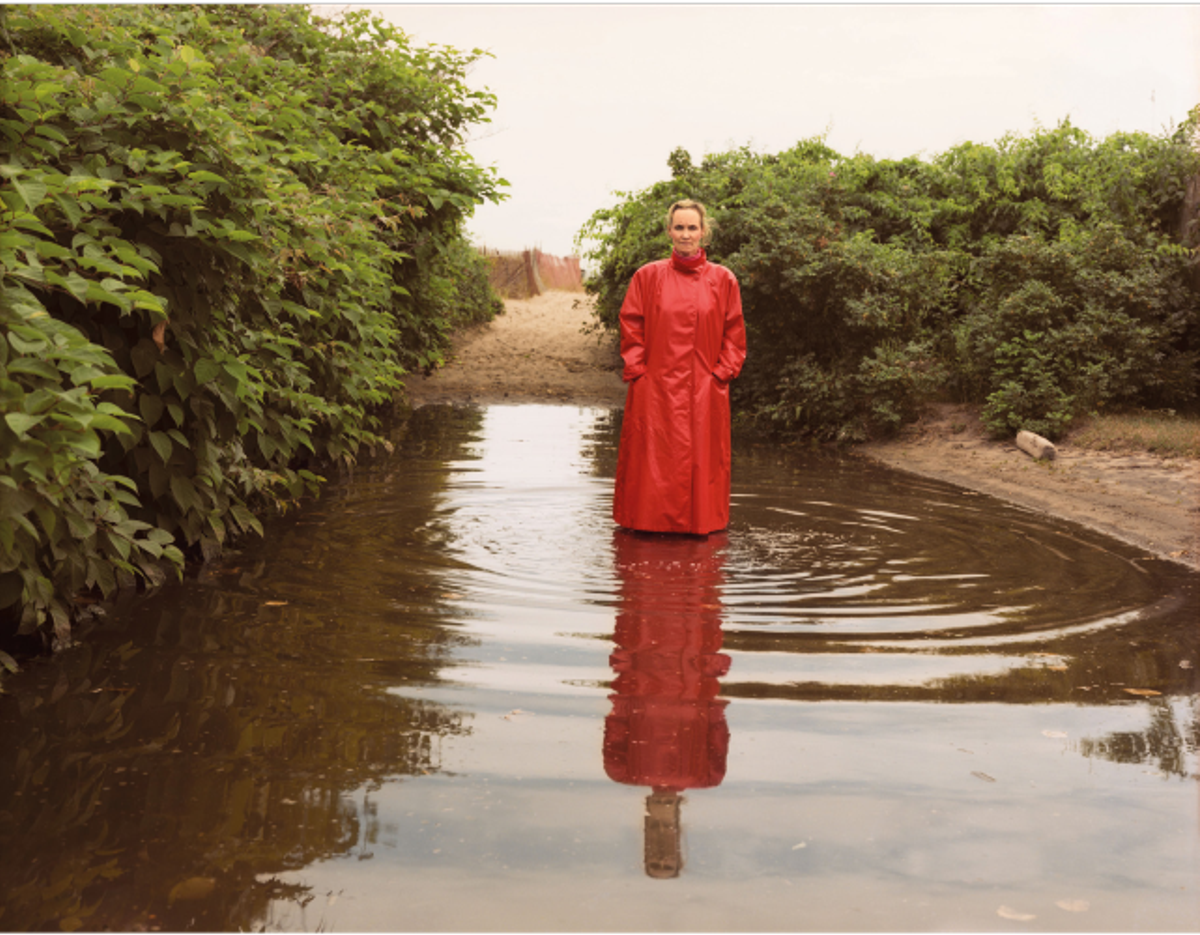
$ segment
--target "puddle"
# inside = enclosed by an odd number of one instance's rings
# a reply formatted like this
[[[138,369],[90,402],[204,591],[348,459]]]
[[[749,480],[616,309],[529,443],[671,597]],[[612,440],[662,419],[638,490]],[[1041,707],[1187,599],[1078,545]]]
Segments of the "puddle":
[[[847,459],[736,449],[731,529],[702,539],[618,532],[608,518],[619,416],[600,409],[513,407],[419,410],[397,456],[335,486],[319,505],[270,525],[268,539],[203,570],[196,578],[117,608],[83,646],[27,668],[0,699],[0,820],[3,929],[477,931],[1200,930],[1197,683],[1200,576],[1083,529],[951,487]]]

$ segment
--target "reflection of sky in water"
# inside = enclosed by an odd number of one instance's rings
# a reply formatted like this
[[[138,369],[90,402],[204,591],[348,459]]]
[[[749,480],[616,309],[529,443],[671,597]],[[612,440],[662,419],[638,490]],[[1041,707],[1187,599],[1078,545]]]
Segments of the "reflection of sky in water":
[[[489,407],[484,411],[480,441],[469,448],[471,454],[481,460],[466,465],[476,470],[473,481],[490,485],[535,486],[541,483],[557,483],[574,473],[585,473],[591,465],[582,452],[581,439],[595,424],[594,411],[563,406],[514,405]]]
[[[728,773],[721,788],[686,794],[684,817],[688,858],[683,875],[667,887],[640,874],[640,791],[599,780],[600,719],[576,704],[559,714],[486,712],[474,718],[470,735],[447,740],[443,752],[446,774],[366,792],[380,833],[356,853],[284,877],[311,883],[318,897],[308,910],[308,927],[314,927],[327,892],[342,896],[324,915],[350,930],[467,928],[568,931],[992,930],[1002,904],[1036,916],[1032,930],[1186,930],[1200,920],[1195,901],[1197,807],[1194,782],[1166,779],[1145,767],[1082,758],[1072,748],[1095,726],[1097,711],[1077,706],[794,705],[734,702],[728,709],[732,738]],[[1145,727],[1144,710],[1112,711],[1111,726]],[[296,909],[279,903],[272,909],[281,928],[299,927]],[[1090,908],[1076,915],[1055,904],[1081,900]]]

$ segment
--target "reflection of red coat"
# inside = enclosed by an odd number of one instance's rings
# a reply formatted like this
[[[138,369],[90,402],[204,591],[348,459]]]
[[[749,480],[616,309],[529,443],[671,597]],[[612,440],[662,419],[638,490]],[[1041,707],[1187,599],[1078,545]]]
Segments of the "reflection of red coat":
[[[606,719],[603,752],[606,772],[613,781],[674,791],[717,786],[725,775],[729,736],[718,679],[729,670],[730,658],[719,652],[722,644],[720,591],[723,536],[702,540],[647,537],[619,530],[615,538],[617,564],[621,579],[620,604],[614,637],[617,646],[610,660],[614,671],[612,710]]]
[[[728,382],[739,374],[747,352],[739,286],[731,271],[704,260],[693,270],[674,258],[645,265],[634,274],[620,313],[623,378],[629,383],[619,450],[613,510],[614,521],[627,528],[647,531],[704,534],[727,527],[730,487],[730,418]]]

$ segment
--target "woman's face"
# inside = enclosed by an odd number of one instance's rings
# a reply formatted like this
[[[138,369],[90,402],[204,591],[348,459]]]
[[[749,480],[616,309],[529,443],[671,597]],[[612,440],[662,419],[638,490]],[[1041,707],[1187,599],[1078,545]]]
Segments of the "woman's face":
[[[700,249],[703,232],[700,214],[694,209],[681,209],[675,211],[672,217],[668,233],[675,249],[681,256],[692,256]]]

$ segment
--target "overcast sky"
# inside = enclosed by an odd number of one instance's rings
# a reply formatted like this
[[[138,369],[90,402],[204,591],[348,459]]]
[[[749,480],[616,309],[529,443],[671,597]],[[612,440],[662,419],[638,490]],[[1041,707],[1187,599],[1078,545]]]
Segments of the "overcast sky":
[[[368,4],[421,43],[490,51],[473,69],[468,82],[499,96],[491,124],[477,127],[467,149],[484,165],[494,165],[511,184],[507,202],[480,207],[468,228],[475,242],[499,249],[540,248],[557,256],[573,253],[575,233],[595,210],[615,203],[614,191],[638,190],[668,176],[667,156],[680,145],[698,162],[703,155],[745,145],[761,152],[779,152],[800,140],[826,133],[829,146],[846,155],[859,151],[881,158],[932,157],[961,142],[993,143],[1009,131],[1025,136],[1037,126],[1053,127],[1065,118],[1099,138],[1121,129],[1159,132],[1181,122],[1200,99],[1200,5],[881,4],[441,4]],[[340,4],[314,7],[322,15],[352,7]]]

